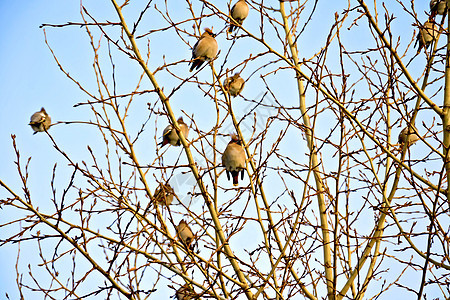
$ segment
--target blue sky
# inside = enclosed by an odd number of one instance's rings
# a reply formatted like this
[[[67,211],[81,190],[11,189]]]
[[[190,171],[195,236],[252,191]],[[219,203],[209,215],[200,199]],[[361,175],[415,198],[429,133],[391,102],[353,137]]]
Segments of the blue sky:
[[[76,1],[0,1],[0,24],[3,29],[0,53],[0,116],[1,123],[0,132],[1,145],[0,150],[0,177],[14,189],[20,191],[19,179],[14,165],[15,155],[12,148],[11,134],[15,134],[21,154],[22,162],[32,155],[32,162],[30,166],[30,185],[36,193],[35,199],[48,194],[48,181],[50,157],[54,155],[54,151],[44,135],[37,134],[33,136],[28,124],[31,113],[45,107],[52,116],[54,121],[65,118],[74,119],[80,116],[78,112],[72,109],[73,99],[80,95],[74,85],[64,79],[56,64],[52,60],[51,54],[44,42],[43,30],[38,27],[43,23],[54,22],[64,22],[77,16],[79,5]],[[0,279],[0,289],[1,299],[7,292],[12,299],[18,299],[17,289],[15,282],[14,265],[17,252],[17,245],[0,248],[0,264],[5,272],[1,272]],[[36,246],[29,247],[22,245],[23,255],[22,266],[26,266],[28,261],[37,251]],[[70,59],[70,53],[77,50],[65,46],[68,55],[64,60],[74,66],[77,62]],[[63,45],[69,40],[75,38],[68,35],[60,35],[58,44]],[[0,212],[3,220],[11,216],[4,210]],[[7,196],[2,189],[0,196]],[[70,133],[76,135],[75,130]],[[80,58],[74,55],[75,60]]]
[[[20,184],[14,165],[15,155],[12,149],[11,134],[15,134],[17,143],[21,153],[22,162],[31,156],[29,184],[35,199],[46,198],[51,190],[48,183],[54,163],[58,162],[59,182],[66,182],[71,173],[70,169],[63,167],[68,164],[56,152],[44,134],[33,135],[31,128],[27,125],[31,114],[44,106],[52,117],[53,122],[64,120],[88,120],[92,117],[89,110],[83,107],[74,109],[73,104],[87,100],[86,96],[60,71],[44,41],[43,30],[38,27],[44,23],[60,24],[81,21],[78,1],[66,0],[19,0],[17,1],[0,1],[0,24],[3,29],[0,51],[0,142],[0,177],[14,189],[20,191]],[[92,68],[92,56],[86,36],[78,26],[61,29],[47,28],[47,38],[61,62],[75,78],[82,80],[87,86],[94,87]],[[52,128],[52,135],[67,149],[74,149],[74,158],[81,159],[86,155],[86,145],[98,136],[91,128],[81,125],[59,125]],[[215,111],[202,97],[202,93],[189,86],[184,94],[171,100],[177,115],[181,115],[183,110],[189,115],[206,116]],[[5,271],[0,273],[0,298],[7,292],[13,300],[16,295],[14,267],[17,248],[13,245],[8,247],[0,247],[0,264]],[[118,58],[116,62],[118,71],[118,91],[128,91],[135,83],[140,71],[136,63],[126,58]],[[170,61],[191,57],[188,45],[162,48],[153,46],[157,41],[151,40],[150,44],[153,52],[149,64],[154,69],[160,62],[163,55]],[[297,100],[296,95],[291,93],[295,86],[295,82],[285,78],[292,78],[289,72],[280,72],[279,77],[272,79],[274,84],[283,81],[283,89],[279,89],[279,97],[287,100],[286,104],[295,105]],[[155,123],[148,125],[145,142],[136,145],[142,154],[143,161],[151,161],[155,152],[154,138],[160,135],[154,131]],[[109,1],[98,1],[84,1],[98,19],[117,20]],[[243,95],[248,98],[257,98],[264,90],[256,80],[247,83]],[[398,26],[398,34],[407,39],[411,36],[410,19],[399,19],[394,26]],[[166,94],[179,83],[162,73],[156,76],[164,84]],[[326,37],[326,32],[321,34],[308,30],[305,39],[317,40],[317,44],[321,44]],[[146,112],[138,113],[148,100],[143,98],[141,104],[133,108],[139,121],[145,121]],[[348,46],[358,45],[363,37],[364,29],[360,36],[352,38],[345,37]],[[257,19],[250,16],[246,23],[253,31],[258,32]],[[26,267],[27,251],[35,253],[36,249],[23,247],[22,265]],[[327,11],[323,18],[328,20],[333,18],[334,11],[328,7],[318,7]],[[235,47],[230,54],[231,65],[239,60],[233,57],[242,53]],[[306,151],[304,144],[295,144],[298,150],[291,156],[300,155]],[[200,117],[196,120],[200,126],[209,126],[209,119]],[[303,56],[308,57],[318,49],[304,47]],[[419,13],[426,9],[429,3],[416,3]],[[243,41],[242,47],[249,51],[257,49]],[[129,125],[132,130],[137,131],[141,122]],[[167,122],[163,119],[158,121],[158,127],[163,128]],[[145,49],[147,40],[141,39],[138,43]],[[423,57],[419,57],[414,63],[423,64]],[[6,217],[7,211],[0,211],[0,217]],[[187,105],[194,97],[196,105]],[[150,87],[148,81],[144,79],[143,86]],[[227,43],[223,40],[219,40],[219,47]],[[0,196],[5,197],[5,192],[0,189]],[[244,70],[244,74],[249,77],[250,71]],[[249,239],[242,239],[241,243],[248,243]],[[321,20],[315,19],[320,29]],[[132,18],[134,11],[125,16]],[[246,103],[240,103],[240,107],[246,107]],[[196,40],[190,39],[191,46]],[[186,64],[179,67],[188,69]],[[21,272],[27,272],[26,268],[22,268]],[[220,25],[214,24],[217,31]],[[360,26],[364,26],[365,22],[360,22]],[[103,145],[94,145],[101,149]],[[273,136],[277,132],[274,127]],[[42,208],[46,205],[43,200]],[[148,27],[153,25],[150,21]]]

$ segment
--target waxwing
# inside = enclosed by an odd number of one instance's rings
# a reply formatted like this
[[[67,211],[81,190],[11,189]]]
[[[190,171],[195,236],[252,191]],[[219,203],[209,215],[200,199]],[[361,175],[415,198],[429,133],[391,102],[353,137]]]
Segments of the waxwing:
[[[435,38],[436,40],[439,31],[438,27],[434,22],[433,20],[428,20],[428,21],[424,23],[422,27],[421,27],[417,36],[416,45],[418,42],[419,46],[417,52],[418,54],[420,51],[423,47],[427,48],[431,43]]]
[[[160,183],[158,187],[156,189],[154,194],[154,198],[155,204],[169,206],[172,202],[175,194],[173,188],[168,184],[169,183],[165,184]]]
[[[179,146],[181,145],[181,141],[176,131],[172,125],[169,125],[164,129],[163,134],[163,141],[158,145],[163,146],[169,144],[175,146]],[[185,138],[185,139],[188,137],[189,129],[187,125],[184,122],[182,117],[179,117],[177,121],[179,127]]]
[[[230,181],[230,172],[233,179],[233,185],[236,186],[238,185],[238,176],[241,171],[241,180],[243,179],[244,173],[244,169],[246,169],[246,161],[245,152],[241,144],[241,142],[237,136],[233,134],[231,137],[231,141],[228,144],[222,156],[222,163],[226,170],[227,178]]]
[[[177,234],[179,238],[188,249],[193,250],[193,244],[191,247],[191,244],[194,238],[194,234],[185,220],[181,220],[177,226],[176,228]]]
[[[209,28],[205,28],[204,32],[194,46],[192,52],[192,59],[191,63],[190,72],[195,69],[199,69],[202,64],[207,60],[213,59],[217,55],[218,47],[217,41],[215,39],[215,34]]]
[[[244,79],[241,78],[239,73],[237,73],[232,76],[225,79],[223,83],[224,88],[231,96],[235,97],[240,94],[240,93],[244,87],[245,83]]]
[[[43,132],[49,129],[49,128],[51,124],[51,118],[47,113],[43,107],[42,107],[40,111],[36,112],[31,116],[29,125],[30,125],[34,132],[33,134],[35,134],[38,132]]]
[[[185,284],[177,290],[175,295],[176,295],[177,300],[186,300],[197,299],[197,295],[193,289],[187,284]]]
[[[245,0],[239,0],[239,1],[235,3],[231,10],[230,14],[233,19],[240,25],[242,25],[244,20],[245,20],[248,15],[249,11],[249,8]],[[228,32],[232,33],[234,29],[237,28],[233,20],[232,21],[230,17],[230,24]]]
[[[443,15],[447,8],[446,4],[446,0],[431,0],[430,3],[430,11],[431,13],[430,18],[434,18],[437,15]]]
[[[413,129],[409,127],[404,127],[406,128],[402,129],[400,133],[398,138],[398,142],[403,145],[406,141],[407,142],[407,146],[409,146],[413,144],[419,140],[420,139],[418,135],[415,133]]]

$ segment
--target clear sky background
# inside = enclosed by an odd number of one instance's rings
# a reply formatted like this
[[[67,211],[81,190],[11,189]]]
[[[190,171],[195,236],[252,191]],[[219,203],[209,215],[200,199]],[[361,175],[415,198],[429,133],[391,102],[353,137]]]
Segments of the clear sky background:
[[[72,82],[68,81],[59,70],[45,44],[43,30],[38,27],[43,23],[64,23],[69,20],[79,21],[79,1],[39,0],[25,1],[0,1],[0,23],[2,28],[0,54],[0,177],[15,190],[20,192],[20,184],[14,163],[16,158],[12,146],[11,134],[15,134],[23,163],[31,155],[30,174],[29,182],[36,200],[43,196],[48,197],[50,168],[54,167],[52,161],[63,162],[56,157],[52,146],[45,135],[39,134],[33,135],[31,128],[27,125],[31,114],[44,106],[52,118],[53,122],[60,120],[83,120],[83,110],[73,110],[73,104],[82,99],[79,91]],[[17,244],[0,248],[0,298],[4,299],[6,292],[13,299],[18,299],[14,267],[17,254]],[[81,42],[76,35],[61,34],[52,39],[59,51],[65,52],[63,61],[73,70],[82,65],[83,58],[76,54],[78,50],[73,45]],[[23,245],[22,272],[26,272],[27,260],[37,253],[36,245]],[[79,138],[83,135],[83,131],[69,129],[70,133],[62,137],[67,141]],[[0,214],[2,221],[11,216],[4,209]],[[1,197],[7,197],[3,189],[0,193]],[[27,299],[31,299],[29,294]]]
[[[45,134],[33,135],[31,128],[27,125],[31,114],[44,106],[54,122],[61,120],[88,120],[92,117],[88,109],[82,107],[75,109],[72,105],[87,100],[86,96],[60,71],[44,41],[43,30],[38,27],[43,23],[62,24],[69,21],[81,22],[79,1],[69,0],[22,0],[10,1],[0,0],[0,24],[2,29],[0,55],[0,178],[18,192],[21,187],[14,162],[16,158],[12,148],[11,134],[15,134],[17,143],[21,153],[22,162],[31,156],[29,184],[35,200],[41,197],[47,197],[50,190],[49,182],[54,161],[63,166],[67,164],[55,151]],[[80,27],[72,27],[63,29],[46,28],[47,36],[51,45],[61,62],[76,78],[81,78],[87,86],[92,78],[92,60],[86,35],[79,33]],[[7,292],[13,300],[17,298],[16,278],[14,268],[17,251],[17,245],[11,245],[0,248],[0,299]],[[81,143],[92,143],[92,139],[96,136],[91,129],[81,125],[67,126],[53,126],[52,134],[67,149],[87,149]],[[117,20],[110,1],[83,1],[100,20],[105,16],[112,21]],[[136,76],[140,75],[139,68],[135,62],[125,59],[118,59],[118,68],[127,67],[134,74],[130,81],[123,80],[117,89],[125,91],[135,84]],[[162,49],[154,48],[154,56],[161,58],[164,53],[173,60],[177,56],[190,58],[190,49],[185,46]],[[189,114],[208,115],[208,108],[197,105],[193,107],[181,105],[190,100],[177,98],[172,101],[177,114],[181,115],[181,107]],[[296,88],[291,74],[284,75],[282,71],[278,80],[283,81],[286,92],[285,98],[295,103],[297,99],[295,94],[290,95],[288,87]],[[404,19],[394,23],[397,33],[407,38],[411,35],[411,20]],[[263,89],[255,83],[248,82],[244,94],[247,98],[257,98]],[[152,145],[137,145],[138,149],[152,148],[144,159],[150,161],[154,151],[152,129],[155,125],[149,123],[148,138]],[[334,10],[330,7],[336,1],[329,1],[329,6],[320,8],[329,11],[322,20],[315,19],[318,27],[325,20],[333,20]],[[27,272],[26,267],[27,251],[35,253],[36,249],[24,247],[21,272]],[[417,10],[424,16],[422,12],[428,8],[428,1],[420,1],[424,3],[416,3]],[[63,168],[60,173],[62,182],[66,182],[71,171]],[[305,48],[304,58],[318,50],[313,47]],[[362,37],[355,37],[354,42],[346,36],[348,45],[360,43]],[[245,24],[257,30],[256,20],[249,19]],[[6,211],[0,211],[0,218],[13,217]],[[326,32],[317,38],[320,45],[326,36]],[[424,59],[419,57],[415,63],[423,64]],[[6,197],[6,193],[0,189],[0,197]],[[166,121],[160,120],[159,128],[163,127]],[[186,93],[190,97],[194,95],[200,97],[201,93],[194,94]],[[139,120],[145,120],[145,115],[141,115]],[[198,124],[202,125],[203,121],[200,117]],[[146,41],[141,41],[141,45],[145,46]],[[74,156],[83,157],[75,152]],[[310,39],[315,38],[312,32]],[[124,74],[123,79],[130,75]],[[94,81],[91,86],[96,86]]]

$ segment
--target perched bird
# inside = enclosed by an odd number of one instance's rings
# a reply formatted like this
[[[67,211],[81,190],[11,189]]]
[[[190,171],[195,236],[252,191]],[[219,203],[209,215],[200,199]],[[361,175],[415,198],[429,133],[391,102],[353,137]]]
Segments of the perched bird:
[[[241,181],[244,175],[244,170],[246,167],[246,161],[245,152],[241,144],[241,142],[237,136],[233,134],[231,137],[231,141],[228,144],[222,156],[222,163],[226,169],[227,179],[230,180],[230,172],[233,179],[233,185],[236,186],[238,185],[238,175],[241,170]]]
[[[430,18],[434,18],[437,15],[443,15],[447,9],[446,2],[446,0],[431,0],[430,3],[430,11],[431,13]]]
[[[43,132],[49,129],[49,128],[51,124],[51,117],[47,114],[46,110],[42,107],[40,111],[36,112],[31,116],[29,125],[30,125],[34,132],[33,134],[35,134],[38,132]]]
[[[182,286],[177,290],[175,295],[176,295],[177,300],[186,300],[197,299],[197,295],[193,289],[187,284],[186,284]]]
[[[245,83],[244,79],[241,78],[239,73],[237,73],[232,76],[225,79],[223,83],[224,88],[231,96],[235,97],[240,94],[240,93],[244,87]]]
[[[158,187],[156,189],[154,194],[154,198],[155,204],[169,206],[172,202],[175,194],[173,188],[168,184],[169,183],[165,184],[160,183]]]
[[[179,238],[188,249],[193,250],[193,244],[191,247],[191,244],[194,238],[194,235],[192,231],[186,221],[184,219],[179,222],[179,223],[176,228],[177,234]]]
[[[175,146],[179,146],[181,145],[181,141],[176,131],[172,125],[169,125],[164,129],[163,134],[163,141],[158,145],[163,146],[169,144]],[[184,122],[182,117],[179,117],[177,121],[178,125],[179,125],[180,129],[186,139],[188,137],[189,129],[188,127]]]
[[[407,143],[407,146],[409,146],[413,144],[419,140],[420,139],[419,137],[414,131],[411,127],[404,127],[406,128],[402,129],[400,133],[398,138],[398,142],[403,145],[405,143]]]
[[[190,72],[191,72],[195,69],[199,69],[202,64],[207,60],[213,59],[217,54],[218,46],[217,42],[214,37],[216,36],[209,28],[205,28],[203,33],[197,42],[194,46],[192,52],[192,59],[191,63]]]
[[[245,0],[239,0],[239,1],[235,3],[231,10],[230,15],[233,18],[231,19],[230,17],[230,26],[228,32],[233,32],[233,30],[237,27],[232,19],[235,19],[234,20],[240,25],[242,25],[244,20],[245,20],[248,15],[249,11],[249,8]]]
[[[418,34],[417,36],[416,45],[418,42],[419,46],[417,52],[418,54],[420,51],[423,47],[427,48],[431,43],[435,38],[436,40],[439,31],[438,27],[434,22],[434,21],[430,19],[426,22],[423,25],[420,29]]]

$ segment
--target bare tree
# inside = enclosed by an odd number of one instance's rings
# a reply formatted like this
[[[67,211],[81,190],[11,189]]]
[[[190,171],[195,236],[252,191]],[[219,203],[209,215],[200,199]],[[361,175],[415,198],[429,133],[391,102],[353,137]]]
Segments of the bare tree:
[[[418,299],[449,299],[450,242],[449,229],[448,148],[450,144],[450,79],[446,14],[418,12],[415,1],[331,3],[327,1],[246,1],[250,12],[244,21],[228,16],[233,4],[219,1],[147,2],[110,0],[116,14],[107,17],[81,4],[82,23],[42,24],[44,33],[74,27],[87,36],[93,54],[89,61],[96,84],[77,78],[62,64],[46,36],[47,44],[63,74],[84,92],[87,100],[73,99],[75,109],[90,108],[91,115],[79,121],[62,120],[44,131],[57,154],[69,165],[64,167],[53,166],[53,177],[49,179],[53,194],[37,200],[29,186],[29,159],[24,161],[12,134],[18,173],[22,182],[22,191],[11,189],[6,177],[0,184],[10,194],[0,202],[4,211],[15,211],[22,216],[11,220],[2,214],[2,247],[18,243],[17,286],[22,298],[33,291],[51,299],[100,298],[143,299],[173,295],[180,299],[384,299],[399,294]],[[80,148],[68,148],[52,130],[55,126],[96,129],[97,138],[75,144]],[[225,171],[221,157],[233,134],[235,147],[244,149],[246,166]],[[20,268],[21,248],[34,243],[40,249],[27,273]],[[217,56],[198,51],[190,52],[205,34],[218,42]],[[71,173],[64,185],[58,184],[58,169]],[[245,80],[231,87],[233,75],[237,73]],[[239,182],[236,187],[227,178],[231,170]],[[424,30],[435,30],[430,39],[423,38]],[[419,51],[412,46],[419,39]]]

